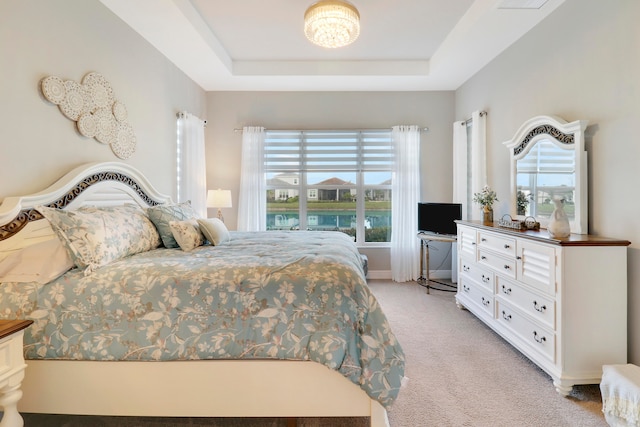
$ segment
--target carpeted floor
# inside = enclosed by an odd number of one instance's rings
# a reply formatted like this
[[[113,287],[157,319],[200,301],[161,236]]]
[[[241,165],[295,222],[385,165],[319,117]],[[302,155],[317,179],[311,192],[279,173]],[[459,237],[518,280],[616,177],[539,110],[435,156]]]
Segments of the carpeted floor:
[[[458,309],[452,292],[432,291],[428,296],[424,288],[414,283],[401,284],[379,280],[370,282],[370,286],[385,311],[406,355],[408,381],[389,414],[391,427],[503,427],[601,427],[607,425],[601,412],[601,400],[598,385],[579,386],[566,398],[557,394],[549,377],[467,311]],[[170,427],[199,426],[222,427],[289,427],[288,419],[246,419],[90,417],[34,414],[23,414],[26,427],[78,427],[82,426],[119,427]],[[299,427],[364,427],[369,419],[325,419],[309,418],[297,420]]]

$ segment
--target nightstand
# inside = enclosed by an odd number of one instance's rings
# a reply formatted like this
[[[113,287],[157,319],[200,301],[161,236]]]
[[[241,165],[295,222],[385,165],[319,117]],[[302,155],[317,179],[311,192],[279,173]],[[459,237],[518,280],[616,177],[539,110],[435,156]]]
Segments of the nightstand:
[[[21,385],[24,375],[24,371],[26,366],[23,354],[23,341],[24,329],[32,324],[33,320],[0,320],[0,407],[4,413],[0,422],[0,427],[23,427],[23,420],[17,409],[17,404],[22,396]]]

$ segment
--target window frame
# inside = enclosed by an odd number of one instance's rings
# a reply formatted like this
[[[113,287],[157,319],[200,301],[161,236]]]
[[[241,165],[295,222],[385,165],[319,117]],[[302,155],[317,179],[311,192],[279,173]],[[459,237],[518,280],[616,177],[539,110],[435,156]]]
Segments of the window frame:
[[[390,129],[355,129],[351,130],[266,130],[265,147],[265,179],[267,192],[288,189],[297,190],[298,198],[298,229],[307,229],[309,214],[307,199],[314,190],[318,199],[321,189],[336,189],[335,185],[309,184],[307,175],[317,173],[335,173],[337,178],[341,173],[354,174],[356,182],[344,188],[346,190],[355,190],[356,235],[355,240],[358,247],[391,247],[391,234],[386,242],[365,242],[366,205],[365,195],[368,191],[385,190],[390,193],[392,189],[391,181],[394,170],[392,133]],[[338,140],[348,136],[355,136],[355,141],[345,142],[347,149],[336,148],[337,156],[336,164],[332,165],[326,162],[332,158],[323,157],[324,149],[320,143],[309,141],[317,135],[329,136],[334,134]],[[388,173],[388,184],[365,184],[365,176],[366,172],[377,172]],[[271,181],[278,175],[287,173],[298,174],[299,178],[297,184]],[[273,142],[279,136],[284,139],[289,139],[289,149],[286,143]],[[326,147],[337,147],[341,145],[332,140]],[[318,162],[310,152],[320,156],[323,161]],[[391,227],[391,204],[388,209],[389,215],[389,227]],[[291,142],[295,134],[299,139],[295,142]],[[292,146],[296,144],[301,144],[296,148]],[[326,150],[331,155],[331,148]],[[274,154],[270,155],[271,148]],[[269,165],[271,159],[274,163]]]

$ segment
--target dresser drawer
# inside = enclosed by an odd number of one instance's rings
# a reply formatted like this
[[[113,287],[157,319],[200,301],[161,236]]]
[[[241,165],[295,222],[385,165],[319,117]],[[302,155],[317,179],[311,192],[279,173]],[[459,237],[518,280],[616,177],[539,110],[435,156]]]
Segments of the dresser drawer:
[[[555,363],[555,334],[537,323],[530,320],[522,313],[497,299],[495,302],[496,306],[496,317],[499,324],[511,331],[521,340],[537,351],[550,361]]]
[[[555,330],[555,299],[541,296],[525,288],[521,285],[510,281],[502,277],[496,277],[497,288],[496,293],[502,299],[508,303],[519,308],[523,311],[553,330]]]
[[[491,251],[484,250],[479,248],[478,251],[478,262],[481,264],[489,267],[496,271],[515,279],[516,275],[516,266],[517,266],[515,257],[511,258],[499,255]]]
[[[478,231],[478,248],[488,248],[497,252],[514,258],[516,254],[516,239],[482,231]]]
[[[486,288],[486,290],[492,293],[494,292],[494,281],[495,279],[494,274],[491,270],[487,269],[481,267],[476,263],[471,262],[463,258],[460,267],[460,274],[468,277],[472,280],[476,282]]]
[[[464,298],[472,303],[492,318],[494,317],[494,301],[493,294],[488,292],[481,286],[465,277],[460,277],[458,285],[458,294],[462,294]]]

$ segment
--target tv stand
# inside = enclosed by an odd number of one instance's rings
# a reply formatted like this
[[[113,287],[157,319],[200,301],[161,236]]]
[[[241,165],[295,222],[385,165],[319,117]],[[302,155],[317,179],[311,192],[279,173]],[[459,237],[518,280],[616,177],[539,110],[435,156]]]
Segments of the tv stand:
[[[443,235],[424,233],[419,233],[417,235],[420,240],[421,245],[420,250],[420,276],[417,281],[417,283],[425,287],[428,295],[431,289],[450,292],[457,292],[457,286],[447,283],[437,281],[430,278],[429,261],[429,243],[433,241],[442,242],[448,242],[453,243],[457,241],[457,236],[453,235]],[[437,284],[441,286],[449,287],[452,289],[444,289],[432,286],[431,283]],[[422,275],[425,273],[426,277]],[[425,265],[426,267],[426,273],[425,272]]]

